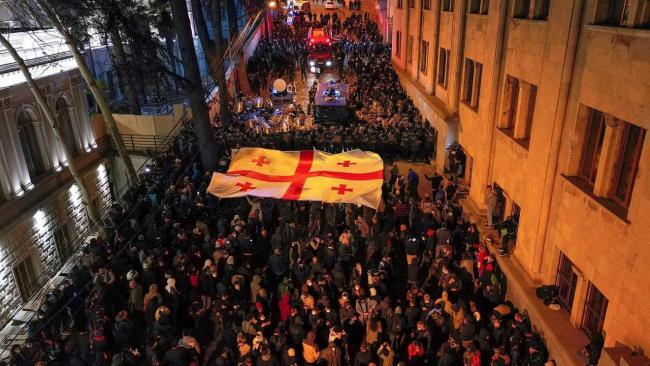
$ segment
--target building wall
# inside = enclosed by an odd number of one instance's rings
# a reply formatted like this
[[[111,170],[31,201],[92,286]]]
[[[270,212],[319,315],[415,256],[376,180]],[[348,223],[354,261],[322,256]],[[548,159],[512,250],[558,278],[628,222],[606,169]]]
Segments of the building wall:
[[[420,3],[410,10],[405,0],[402,9],[395,9],[396,1],[389,2],[394,46],[396,30],[402,33],[402,58],[393,57],[393,62],[407,91],[424,116],[439,131],[439,144],[458,141],[472,162],[471,177],[467,177],[470,206],[484,211],[485,185],[496,182],[506,193],[506,214],[510,213],[512,202],[521,208],[517,244],[509,261],[515,263],[516,279],[527,283],[513,287],[513,298],[533,297],[530,284],[554,284],[561,252],[572,262],[579,279],[571,312],[566,312],[566,319],[580,335],[589,285],[594,286],[609,300],[603,328],[607,346],[619,342],[648,351],[650,347],[650,284],[642,265],[650,261],[650,250],[644,245],[650,238],[650,223],[646,213],[650,211],[650,142],[644,143],[629,207],[623,215],[575,181],[584,143],[586,124],[585,108],[592,108],[647,130],[650,125],[650,35],[647,25],[650,20],[650,5],[643,1],[629,0],[628,19],[625,25],[598,26],[605,0],[551,1],[546,19],[537,13],[534,0],[528,16],[515,16],[519,0],[489,1],[488,14],[468,14],[470,1],[454,1],[454,11],[440,11],[441,1],[432,1],[432,11],[420,11]],[[537,87],[529,139],[515,138],[513,130],[503,130],[504,98],[508,76]],[[406,21],[423,17],[423,37],[431,40],[431,73],[424,78],[417,70],[418,56],[414,46],[413,65],[405,64],[408,34],[420,35],[419,22]],[[479,104],[474,109],[461,99],[467,58],[482,64]],[[439,46],[451,51],[446,88],[437,83]],[[561,329],[545,319],[532,319],[548,335]],[[458,129],[450,128],[449,120],[458,119]],[[567,361],[575,356],[558,357]],[[566,340],[581,338],[567,335]],[[437,161],[438,170],[445,164]]]
[[[74,184],[67,184],[49,195],[37,205],[19,208],[26,211],[10,225],[4,226],[0,232],[0,324],[4,324],[9,319],[10,315],[22,305],[25,299],[21,297],[17,284],[15,269],[18,264],[25,260],[31,261],[40,285],[46,285],[62,267],[65,259],[57,249],[54,232],[60,229],[65,230],[71,242],[88,239],[92,235],[78,186]],[[112,202],[108,175],[105,164],[101,162],[89,168],[84,175],[84,179],[92,198],[98,209],[102,210]]]
[[[589,280],[609,301],[604,327],[607,344],[611,345],[616,341],[648,351],[650,346],[650,281],[646,274],[645,264],[650,262],[650,249],[645,245],[650,237],[650,173],[650,144],[648,132],[650,125],[650,31],[644,30],[604,27],[591,24],[588,12],[584,19],[578,53],[559,156],[559,173],[569,176],[575,175],[582,145],[581,140],[585,127],[580,114],[580,106],[592,107],[647,130],[630,204],[625,218],[616,215],[562,175],[555,176],[553,198],[548,231],[543,250],[542,276],[550,281],[554,276],[560,251],[568,256],[584,277],[582,286]],[[574,321],[578,323],[582,316],[584,297],[574,301]]]
[[[45,119],[44,113],[37,105],[27,85],[23,83],[0,89],[0,169],[0,196],[5,200],[21,196],[27,191],[35,187],[29,174],[23,154],[18,133],[18,119],[23,110],[29,114],[35,127],[37,138],[45,165],[46,171],[50,173],[60,171],[67,163],[62,151],[49,124]],[[87,152],[96,147],[95,140],[90,127],[85,89],[78,70],[74,69],[38,79],[37,84],[44,95],[50,107],[54,112],[56,103],[61,99],[65,101],[70,119],[75,148],[82,153]]]
[[[24,303],[36,289],[49,283],[60,269],[70,253],[70,245],[78,240],[86,240],[91,234],[80,191],[65,167],[69,164],[43,111],[37,104],[22,75],[4,49],[0,49],[0,65],[4,66],[0,78],[0,322],[3,326],[14,311]],[[12,33],[12,43],[22,58],[28,62],[30,71],[53,113],[64,113],[70,118],[57,118],[62,134],[69,136],[68,147],[75,151],[74,160],[83,177],[94,204],[100,211],[111,203],[108,169],[101,158],[89,120],[89,109],[84,84],[71,56],[57,47],[61,45],[58,35],[50,31],[39,31],[34,39],[22,33]],[[39,147],[32,156],[40,156],[44,167],[42,174],[30,177],[24,145]],[[21,122],[35,132],[26,144],[20,137]],[[43,54],[58,58],[57,62],[48,62]],[[19,118],[23,112],[29,117],[26,123]],[[33,40],[40,39],[42,44]]]

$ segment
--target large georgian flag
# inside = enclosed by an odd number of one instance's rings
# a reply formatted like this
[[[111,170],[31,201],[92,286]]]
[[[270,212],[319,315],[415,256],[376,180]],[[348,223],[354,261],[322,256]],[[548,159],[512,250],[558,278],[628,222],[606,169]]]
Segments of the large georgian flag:
[[[378,154],[357,150],[336,154],[331,154],[315,150],[293,151],[286,152],[259,148],[242,148],[234,151],[232,162],[226,174],[214,173],[208,189],[209,193],[221,198],[240,197],[245,196],[270,197],[279,199],[320,201],[332,203],[356,203],[377,209],[380,203],[384,169],[383,162]]]

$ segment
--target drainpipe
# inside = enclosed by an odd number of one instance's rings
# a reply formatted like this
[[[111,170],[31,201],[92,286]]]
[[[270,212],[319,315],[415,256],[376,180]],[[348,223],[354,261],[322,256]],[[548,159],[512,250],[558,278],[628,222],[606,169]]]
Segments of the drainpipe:
[[[484,180],[480,186],[484,187],[488,185],[492,175],[493,163],[492,159],[496,136],[496,127],[498,123],[498,105],[500,100],[499,93],[501,86],[502,63],[504,63],[505,53],[505,44],[507,41],[506,32],[509,4],[508,0],[502,0],[500,3],[500,14],[496,48],[495,52],[496,56],[492,74],[492,80],[491,97],[488,118],[490,118],[487,124],[489,131],[485,134],[490,136],[486,145],[485,155],[488,159],[487,170]],[[483,191],[482,198],[485,194],[484,189]]]
[[[431,90],[433,95],[435,95],[438,73],[439,44],[440,31],[441,7],[441,1],[434,1],[432,10],[436,12],[434,13],[435,19],[435,32],[433,50],[434,50],[433,55],[433,77]]]
[[[405,12],[405,26],[404,30],[405,30],[404,34],[405,36],[403,41],[406,43],[405,51],[403,61],[403,70],[406,71],[406,77],[410,78],[408,58],[409,58],[408,42],[410,31],[410,17],[411,13],[409,5],[409,0],[403,0],[403,9]],[[411,50],[412,52],[412,47]]]
[[[422,34],[424,15],[424,10],[422,5],[423,5],[422,1],[420,0],[418,5],[417,3],[416,6],[420,6],[419,11],[418,34],[418,55],[416,67],[416,80],[420,81],[420,64],[421,60],[420,59],[422,50],[421,47],[423,39]]]
[[[467,14],[466,13],[466,7],[467,1],[460,1],[460,8],[459,41],[459,47],[457,47],[457,55],[455,75],[455,89],[453,95],[453,112],[457,114],[459,110],[460,96],[460,92],[462,85],[462,69],[464,56],[465,44],[465,35]]]
[[[541,273],[545,242],[549,228],[550,210],[552,206],[553,194],[556,180],[559,173],[559,154],[561,147],[561,138],[564,134],[568,101],[573,84],[573,77],[576,67],[576,56],[581,35],[583,15],[586,10],[583,0],[574,0],[571,11],[571,23],[567,38],[565,53],[565,66],[562,71],[560,90],[556,105],[556,110],[551,140],[551,152],[548,160],[544,182],[545,182],[542,198],[542,207],[540,213],[533,255],[532,272],[537,274]]]

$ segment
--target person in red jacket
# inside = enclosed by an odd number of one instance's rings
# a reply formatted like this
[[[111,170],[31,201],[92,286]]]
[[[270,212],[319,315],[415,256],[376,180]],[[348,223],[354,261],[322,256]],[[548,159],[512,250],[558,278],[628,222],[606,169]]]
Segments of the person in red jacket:
[[[424,352],[425,354],[424,348],[419,341],[415,340],[409,344],[407,351],[409,363],[411,365],[422,365],[424,360]]]

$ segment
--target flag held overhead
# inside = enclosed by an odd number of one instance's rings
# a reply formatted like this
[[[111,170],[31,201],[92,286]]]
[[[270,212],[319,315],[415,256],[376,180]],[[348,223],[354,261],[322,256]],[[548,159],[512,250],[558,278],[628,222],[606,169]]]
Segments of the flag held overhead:
[[[290,200],[300,200],[321,201],[331,203],[351,203],[360,204],[377,209],[380,203],[383,178],[383,162],[377,153],[355,150],[337,154],[331,154],[314,150],[284,152],[259,148],[243,148],[234,151],[232,162],[226,174],[214,173],[207,192],[221,198],[251,196],[276,198]]]

